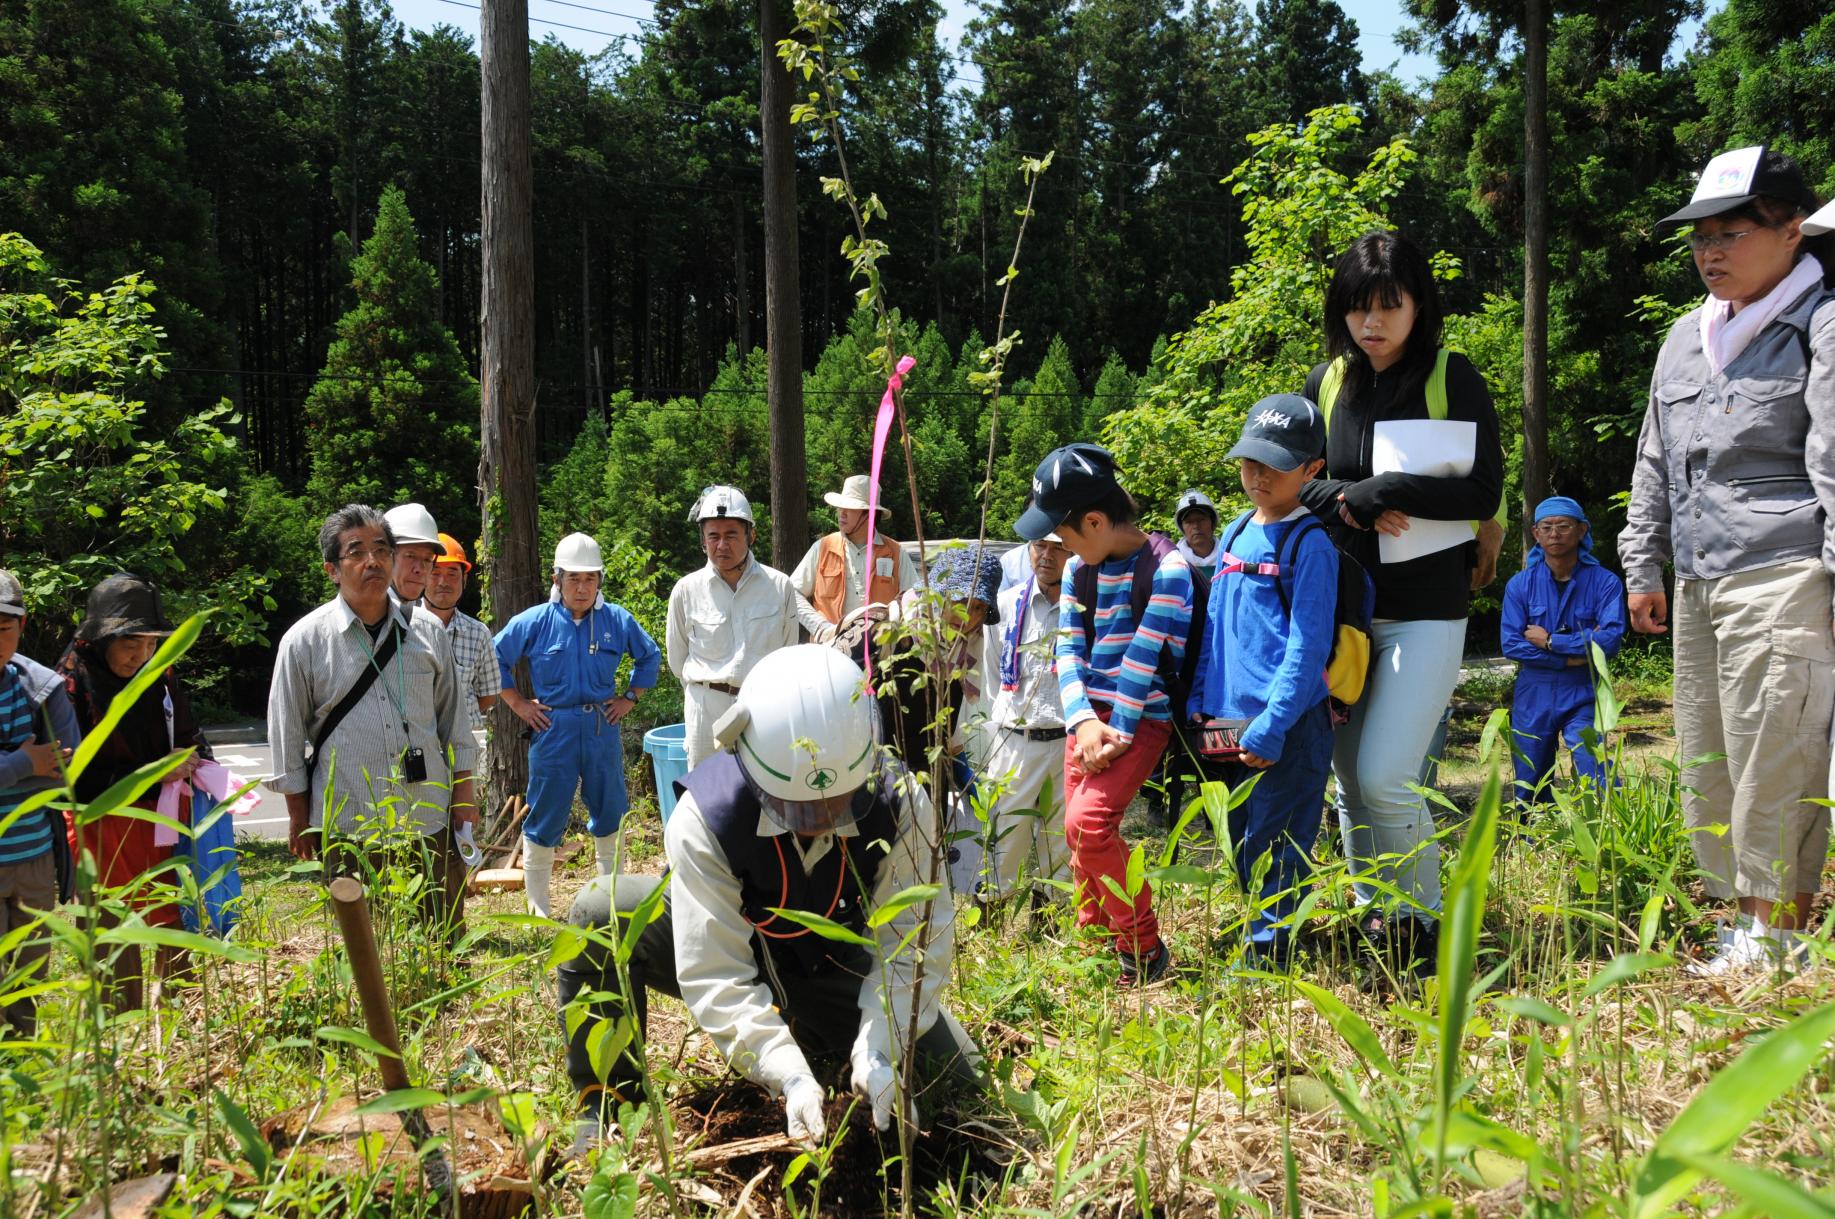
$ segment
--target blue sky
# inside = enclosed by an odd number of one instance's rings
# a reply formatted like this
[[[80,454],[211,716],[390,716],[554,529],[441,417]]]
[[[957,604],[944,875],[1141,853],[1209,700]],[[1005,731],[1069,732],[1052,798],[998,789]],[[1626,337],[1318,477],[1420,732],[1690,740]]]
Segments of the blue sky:
[[[615,41],[637,35],[652,9],[646,0],[529,0],[532,35],[538,38],[550,33],[569,45],[593,54]],[[1396,67],[1408,78],[1431,73],[1433,65],[1427,57],[1405,56],[1392,37],[1403,21],[1401,5],[1387,0],[1340,0],[1360,29],[1359,45],[1367,71]],[[478,26],[477,0],[390,0],[396,17],[410,28],[427,29],[441,23],[456,26],[476,38]],[[945,39],[954,44],[974,12],[969,0],[944,0],[946,12],[943,28]]]
[[[598,52],[615,41],[632,39],[652,12],[649,0],[529,0],[532,35],[539,38],[551,33],[565,43],[590,54]],[[1359,46],[1366,71],[1393,70],[1409,82],[1435,73],[1431,57],[1405,54],[1396,43],[1395,34],[1407,21],[1398,0],[1339,0],[1359,29]],[[396,16],[410,28],[429,29],[438,24],[454,25],[476,38],[478,27],[478,0],[390,0]],[[947,41],[954,45],[974,10],[968,0],[944,0],[946,14],[942,30]],[[1682,30],[1681,47],[1692,41],[1698,26],[1692,25]],[[1725,0],[1708,0],[1710,13],[1723,5]]]

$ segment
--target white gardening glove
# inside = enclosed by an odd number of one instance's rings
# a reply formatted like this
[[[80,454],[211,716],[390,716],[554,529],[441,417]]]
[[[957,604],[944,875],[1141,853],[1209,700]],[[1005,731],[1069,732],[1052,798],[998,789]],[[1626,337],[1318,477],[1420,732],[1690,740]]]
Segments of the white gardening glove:
[[[853,1057],[852,1092],[872,1104],[874,1127],[881,1132],[890,1129],[896,1098],[896,1078],[891,1064],[883,1054],[876,1050],[862,1054],[857,1052]],[[910,1117],[915,1125],[916,1113],[914,1104],[910,1109]]]
[[[832,643],[836,636],[838,631],[837,625],[832,623],[825,623],[815,633],[812,639],[813,642],[826,645]]]
[[[785,1085],[783,1093],[787,1120],[787,1134],[793,1142],[812,1148],[826,1138],[826,1125],[823,1110],[824,1093],[819,1084],[808,1074],[793,1076]]]

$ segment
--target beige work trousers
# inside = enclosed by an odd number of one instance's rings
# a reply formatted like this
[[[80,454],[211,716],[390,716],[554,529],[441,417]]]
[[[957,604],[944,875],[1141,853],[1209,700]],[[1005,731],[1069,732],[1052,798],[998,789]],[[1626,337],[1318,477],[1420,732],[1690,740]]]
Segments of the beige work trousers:
[[[1831,715],[1835,712],[1835,638],[1831,634],[1831,579],[1819,561],[1799,561],[1705,580],[1678,580],[1673,618],[1675,723],[1683,762],[1683,814],[1709,892],[1717,898],[1750,897],[1774,901],[1818,888],[1829,839],[1829,817],[1821,806],[1804,802],[1828,795]]]
[[[713,735],[714,725],[722,715],[735,704],[735,697],[702,684],[693,682],[683,682],[684,711],[684,733],[688,766],[691,770],[717,751]]]

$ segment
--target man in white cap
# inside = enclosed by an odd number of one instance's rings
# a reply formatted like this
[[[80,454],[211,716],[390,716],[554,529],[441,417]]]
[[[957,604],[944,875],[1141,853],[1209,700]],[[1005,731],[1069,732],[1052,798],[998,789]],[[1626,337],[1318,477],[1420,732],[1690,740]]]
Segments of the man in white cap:
[[[785,1100],[788,1135],[802,1144],[820,1144],[827,1133],[818,1063],[846,1058],[852,1092],[864,1099],[879,1130],[888,1129],[899,1104],[897,1062],[914,1048],[923,1064],[965,1084],[979,1083],[979,1052],[939,1000],[953,968],[953,912],[947,889],[933,900],[912,902],[883,920],[868,921],[890,898],[933,878],[935,818],[929,799],[898,763],[877,748],[862,670],[832,647],[802,645],[773,652],[754,667],[717,731],[722,749],[676,784],[680,796],[664,835],[670,870],[663,876],[598,877],[575,898],[569,920],[575,927],[606,930],[645,906],[657,915],[637,932],[625,996],[609,953],[595,941],[558,968],[563,1027],[568,1034],[567,1067],[580,1110],[576,1147],[583,1149],[626,1103],[641,1103],[641,1075],[634,1055],[644,1053],[648,990],[681,998],[696,1025],[733,1069]],[[842,925],[858,939],[846,943],[817,935],[775,910],[806,911]],[[612,1033],[628,1013],[636,1027]],[[660,909],[651,898],[666,885]]]
[[[714,752],[713,724],[732,704],[746,675],[766,654],[799,642],[798,596],[788,576],[757,561],[751,550],[755,525],[749,501],[735,486],[718,485],[705,488],[690,511],[707,564],[677,581],[670,595],[665,644],[668,665],[683,686],[687,765],[694,768]]]
[[[790,577],[798,595],[798,616],[816,642],[829,642],[846,615],[863,605],[889,606],[917,583],[916,568],[897,542],[876,533],[870,564],[865,553],[871,483],[868,475],[852,475],[845,480],[841,491],[824,493],[825,502],[837,510],[838,531],[824,536],[811,546]],[[878,509],[882,526],[890,512],[883,504]]]
[[[1221,553],[1215,535],[1219,517],[1213,501],[1200,490],[1193,488],[1182,492],[1178,499],[1174,521],[1181,535],[1178,548],[1193,569],[1213,574]]]
[[[384,514],[395,543],[395,555],[391,578],[391,590],[396,600],[405,605],[417,604],[424,594],[434,561],[443,551],[440,535],[432,514],[420,503],[406,503],[393,508]]]
[[[628,807],[619,724],[660,675],[661,650],[626,608],[606,602],[601,593],[604,568],[601,548],[592,536],[574,532],[558,542],[553,567],[555,585],[549,601],[520,612],[495,637],[494,648],[500,672],[502,700],[534,733],[529,753],[529,811],[523,824],[525,889],[532,912],[546,918],[551,910],[551,879],[555,849],[565,836],[576,788],[585,802],[600,874],[612,871],[616,850],[616,832]],[[514,666],[526,658],[535,698],[525,698],[515,686]],[[628,655],[634,664],[624,695],[617,692],[618,670]]]

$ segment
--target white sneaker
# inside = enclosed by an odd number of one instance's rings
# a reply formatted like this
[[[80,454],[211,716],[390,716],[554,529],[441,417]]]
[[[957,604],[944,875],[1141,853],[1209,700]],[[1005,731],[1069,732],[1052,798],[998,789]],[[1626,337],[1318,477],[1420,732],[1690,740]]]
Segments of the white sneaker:
[[[1700,977],[1711,977],[1748,969],[1780,969],[1789,973],[1806,968],[1809,952],[1792,931],[1768,928],[1755,920],[1748,925],[1744,923],[1722,930],[1718,953],[1709,959],[1693,961],[1686,967],[1689,974]]]

